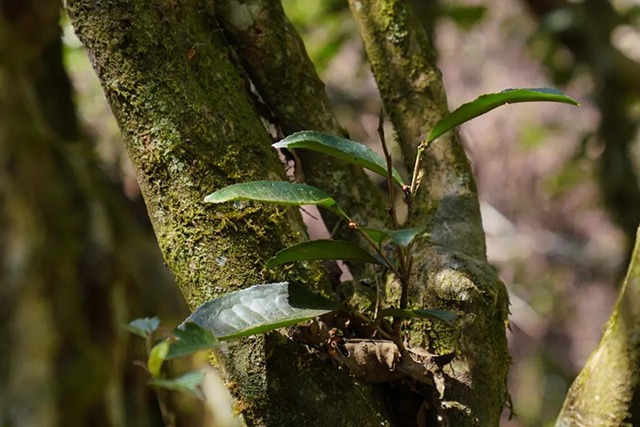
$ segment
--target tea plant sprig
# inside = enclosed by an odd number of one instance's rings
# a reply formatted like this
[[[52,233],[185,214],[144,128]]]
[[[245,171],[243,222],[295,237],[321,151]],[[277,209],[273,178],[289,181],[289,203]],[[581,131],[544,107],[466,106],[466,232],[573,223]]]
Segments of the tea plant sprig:
[[[290,206],[316,205],[336,214],[366,241],[372,252],[350,241],[328,239],[303,242],[281,250],[267,262],[267,267],[276,267],[286,263],[315,260],[342,260],[368,263],[382,267],[393,273],[401,285],[399,307],[376,307],[374,319],[363,313],[354,312],[352,308],[308,291],[315,284],[274,283],[257,285],[221,296],[207,302],[196,309],[186,321],[185,325],[195,324],[199,327],[186,327],[176,334],[187,342],[191,342],[190,334],[196,334],[195,341],[202,346],[187,347],[183,350],[214,347],[217,342],[265,332],[298,323],[339,310],[345,310],[378,329],[382,336],[391,338],[401,344],[402,322],[408,318],[424,318],[451,323],[457,315],[448,311],[408,308],[408,292],[412,266],[411,246],[416,238],[425,234],[425,224],[403,229],[398,220],[395,204],[396,185],[402,189],[408,213],[406,224],[411,225],[414,204],[424,173],[422,163],[428,147],[442,135],[463,123],[505,104],[512,103],[549,101],[579,106],[576,101],[554,89],[538,88],[534,89],[508,89],[502,92],[484,95],[469,103],[463,105],[435,124],[427,139],[417,147],[415,164],[409,186],[405,183],[400,174],[393,166],[391,157],[380,121],[379,132],[384,158],[363,144],[313,131],[304,131],[293,134],[274,144],[277,149],[309,149],[358,165],[387,178],[389,193],[388,211],[392,230],[368,228],[353,221],[331,196],[320,189],[304,184],[281,181],[259,181],[240,183],[225,187],[206,196],[205,202],[216,204],[241,200]],[[393,330],[389,331],[379,324],[381,317],[393,317]],[[164,355],[168,358],[175,345],[160,343]],[[394,248],[395,257],[389,256],[382,247],[387,242]],[[203,339],[202,330],[211,334],[211,338]]]

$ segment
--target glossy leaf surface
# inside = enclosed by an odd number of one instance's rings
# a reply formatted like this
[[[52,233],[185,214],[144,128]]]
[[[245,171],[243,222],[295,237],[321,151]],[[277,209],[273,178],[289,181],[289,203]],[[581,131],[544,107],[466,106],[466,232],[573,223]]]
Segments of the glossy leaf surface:
[[[426,142],[429,143],[448,131],[474,118],[505,104],[531,102],[556,102],[579,106],[578,102],[557,90],[548,88],[528,88],[524,89],[507,89],[502,92],[483,95],[472,101],[461,106],[438,122],[436,124],[432,130]]]
[[[326,154],[366,168],[385,177],[387,176],[387,162],[382,157],[365,145],[354,141],[329,135],[314,131],[305,131],[295,133],[272,145],[275,148],[301,148],[308,149]],[[400,175],[396,169],[392,167],[392,176],[397,183],[402,186],[404,183]]]
[[[170,339],[170,347],[165,359],[187,356],[201,350],[213,349],[218,347],[219,343],[217,339],[211,332],[192,322],[185,322],[172,331],[172,336]]]
[[[337,204],[335,200],[318,188],[304,184],[285,182],[287,181],[254,181],[244,183],[236,184],[223,188],[205,197],[205,202],[214,203],[220,203],[241,200],[248,200],[283,205],[315,205],[322,206],[348,219],[347,215],[342,210]]]
[[[368,228],[361,228],[374,242],[381,246],[385,241],[390,240],[396,245],[402,247],[406,247],[418,236],[425,230],[425,227],[415,227],[413,228],[394,230],[380,230]]]
[[[207,302],[194,311],[187,320],[193,322],[210,331],[220,340],[226,340],[265,332],[302,322],[315,317],[331,312],[340,308],[340,304],[313,293],[303,287],[285,282],[257,285],[241,290],[232,292]]]
[[[349,241],[333,240],[314,240],[312,241],[304,242],[284,249],[280,251],[272,258],[268,261],[267,266],[273,266],[291,262],[311,260],[335,260],[358,261],[384,265],[384,263],[359,246]]]
[[[155,317],[152,318],[146,317],[133,320],[127,325],[125,327],[128,331],[144,338],[148,338],[156,331],[160,324],[159,318]]]

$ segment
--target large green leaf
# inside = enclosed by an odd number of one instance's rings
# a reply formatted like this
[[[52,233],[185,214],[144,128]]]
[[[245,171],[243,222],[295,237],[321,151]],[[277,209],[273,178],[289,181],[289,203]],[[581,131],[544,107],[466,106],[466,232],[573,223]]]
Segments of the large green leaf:
[[[418,318],[423,318],[443,321],[449,324],[458,317],[455,313],[449,311],[439,310],[409,309],[389,308],[380,310],[379,316],[384,317],[395,317]]]
[[[320,189],[304,184],[292,183],[284,181],[254,181],[252,182],[242,183],[229,186],[210,194],[205,197],[205,202],[214,203],[220,203],[239,200],[248,200],[285,205],[317,205],[322,206],[348,219],[346,213],[337,205],[336,201]]]
[[[173,330],[170,340],[170,346],[169,351],[165,358],[168,359],[186,356],[201,350],[217,348],[219,344],[217,339],[211,332],[192,322],[186,322]]]
[[[425,226],[421,227],[417,227],[405,229],[393,230],[382,230],[367,228],[362,228],[363,231],[373,240],[379,245],[380,245],[389,239],[396,245],[402,247],[406,247],[419,235],[425,230]]]
[[[340,309],[340,304],[317,295],[300,286],[283,282],[257,285],[216,298],[205,303],[195,310],[187,320],[193,322],[210,331],[220,340],[226,340],[265,332],[298,323]]]
[[[127,325],[125,327],[128,331],[144,338],[147,338],[152,335],[159,326],[160,322],[157,317],[150,318],[146,317],[144,318],[139,318],[132,321]]]
[[[314,131],[303,131],[292,134],[272,146],[278,148],[304,148],[320,152],[364,167],[383,176],[387,177],[387,164],[385,160],[375,152],[363,144],[346,139],[333,136]],[[392,174],[395,181],[402,186],[404,183],[400,175],[396,169],[392,167]]]
[[[331,240],[314,240],[300,243],[284,249],[280,251],[272,258],[268,261],[267,266],[271,266],[298,261],[313,260],[337,260],[360,261],[382,265],[385,263],[378,259],[359,246],[349,241]]]
[[[186,393],[198,398],[202,398],[200,387],[204,380],[204,373],[200,371],[195,371],[193,372],[189,372],[179,377],[172,379],[163,379],[155,378],[148,382],[148,385],[153,387],[166,389]]]
[[[575,100],[563,94],[558,90],[547,88],[529,88],[527,89],[507,89],[499,93],[487,94],[481,96],[471,102],[464,104],[438,122],[432,130],[426,142],[429,143],[448,131],[463,123],[494,109],[505,104],[513,103],[534,102],[540,102],[544,101],[564,103],[579,106]]]

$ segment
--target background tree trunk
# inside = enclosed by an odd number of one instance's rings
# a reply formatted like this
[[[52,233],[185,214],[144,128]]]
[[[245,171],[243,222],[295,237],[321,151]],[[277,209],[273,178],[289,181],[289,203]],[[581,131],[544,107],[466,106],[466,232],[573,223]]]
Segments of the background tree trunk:
[[[603,338],[570,388],[562,410],[557,421],[556,426],[630,426],[637,425],[640,419],[640,326],[640,231],[639,233],[625,280],[613,313],[605,327]]]
[[[131,364],[135,355],[122,325],[142,313],[160,313],[170,319],[185,311],[163,266],[156,247],[144,226],[133,222],[122,192],[104,178],[85,136],[80,132],[72,101],[72,88],[63,67],[58,1],[3,1],[0,10],[0,190],[0,278],[0,335],[4,348],[0,357],[0,424],[9,426],[38,425],[150,425],[159,422],[152,393],[146,385],[146,373]],[[154,293],[166,298],[149,298],[151,283]]]

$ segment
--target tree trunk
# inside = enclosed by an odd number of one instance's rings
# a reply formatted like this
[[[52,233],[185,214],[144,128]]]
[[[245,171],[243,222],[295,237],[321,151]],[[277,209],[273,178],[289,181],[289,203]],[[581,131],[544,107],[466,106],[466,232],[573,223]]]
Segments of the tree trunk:
[[[585,366],[571,386],[556,425],[564,427],[573,426],[631,426],[640,424],[640,266],[640,230],[639,232],[626,277],[612,315],[606,325],[603,337],[598,347],[590,357]]]
[[[0,268],[0,338],[4,345],[0,375],[0,424],[9,426],[36,425],[148,425],[155,422],[144,372],[133,366],[128,334],[120,327],[142,311],[141,294],[149,294],[148,280],[154,280],[154,293],[175,298],[175,293],[167,293],[168,277],[162,278],[162,262],[138,225],[132,223],[120,192],[103,178],[91,147],[80,133],[73,106],[71,85],[63,67],[58,1],[4,1],[0,9]],[[147,303],[147,313],[161,312],[173,318],[181,305],[163,303]],[[140,267],[136,262],[146,264],[143,281]]]
[[[134,166],[163,255],[191,309],[211,298],[246,286],[285,278],[263,268],[265,261],[277,251],[304,233],[298,213],[294,210],[247,204],[215,207],[202,202],[206,194],[231,183],[259,179],[284,179],[283,168],[246,90],[245,82],[234,64],[234,59],[214,18],[211,3],[203,0],[188,3],[135,0],[67,0],[67,9],[77,33],[88,52],[124,136],[126,147]],[[328,364],[317,354],[277,333],[240,340],[216,358],[230,380],[236,383],[237,408],[249,425],[382,425],[386,418],[381,398],[373,387],[354,381],[350,374]],[[329,290],[329,284],[321,270],[299,267],[285,277],[321,291]]]
[[[409,339],[412,344],[423,346],[438,354],[456,353],[453,361],[435,374],[439,398],[438,417],[444,425],[498,425],[501,412],[507,400],[506,379],[509,362],[506,334],[508,303],[506,288],[487,261],[476,188],[471,169],[456,133],[451,132],[432,143],[425,153],[423,180],[411,226],[426,224],[431,235],[430,242],[420,241],[414,247],[414,275],[410,292],[410,304],[417,308],[438,308],[457,312],[461,317],[460,330],[437,327],[425,327],[424,323],[416,322],[409,327]],[[413,169],[418,144],[425,140],[432,126],[448,112],[444,88],[435,61],[435,54],[420,23],[414,18],[408,5],[399,0],[350,0],[351,9],[356,19],[385,107],[397,131],[407,168]]]
[[[257,111],[261,106],[247,90],[247,72],[266,104],[268,115],[285,133],[307,128],[341,134],[316,74],[300,41],[277,2],[197,1],[187,7],[174,2],[131,0],[67,0],[67,8],[73,24],[92,61],[125,138],[126,148],[133,162],[163,255],[192,309],[211,298],[242,287],[285,278],[264,268],[264,260],[305,233],[296,211],[246,204],[209,207],[202,202],[205,195],[230,183],[285,176]],[[322,354],[313,352],[278,333],[244,339],[215,358],[236,386],[237,408],[249,425],[337,425],[424,424],[429,420],[446,425],[497,425],[506,396],[505,380],[508,361],[505,332],[507,298],[505,289],[486,262],[476,193],[469,165],[457,140],[444,139],[428,154],[423,198],[418,201],[417,223],[430,225],[434,243],[418,242],[414,260],[418,270],[412,288],[412,306],[452,309],[462,315],[461,330],[414,322],[408,331],[411,342],[439,354],[456,353],[453,364],[431,368],[437,386],[431,391],[417,393],[402,385],[374,387],[358,382],[348,373],[325,362]],[[444,94],[424,32],[414,25],[409,12],[397,1],[353,4],[387,109],[400,136],[406,162],[412,164],[415,146],[428,127],[447,110]],[[364,219],[378,215],[372,210],[381,205],[380,197],[369,189],[363,172],[338,162],[324,160],[319,168],[316,155],[301,154],[306,179],[345,198],[350,208]],[[415,68],[404,68],[403,50],[374,53],[382,46],[367,37],[367,24],[402,47],[409,43],[418,63]],[[322,271],[300,266],[286,277],[326,293],[330,286]],[[216,17],[236,50],[232,51],[223,38]],[[368,12],[381,6],[388,7],[388,16]],[[388,294],[398,294],[392,282]]]

